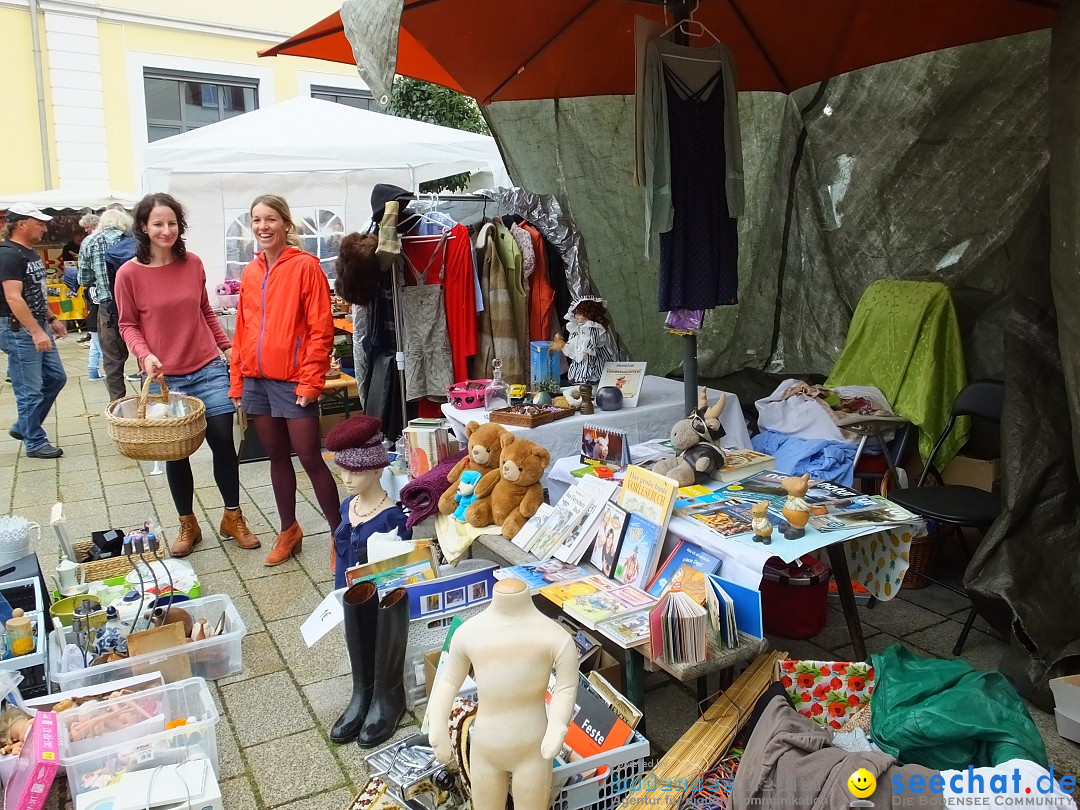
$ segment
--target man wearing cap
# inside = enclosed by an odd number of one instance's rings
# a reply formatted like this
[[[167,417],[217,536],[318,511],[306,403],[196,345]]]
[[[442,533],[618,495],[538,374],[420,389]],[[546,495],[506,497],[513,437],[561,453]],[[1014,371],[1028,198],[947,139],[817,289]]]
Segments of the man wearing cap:
[[[8,356],[8,371],[16,401],[18,419],[8,433],[14,438],[23,441],[27,457],[53,459],[63,455],[63,451],[48,441],[43,424],[67,378],[56,348],[54,337],[66,337],[66,326],[49,311],[45,286],[46,272],[43,261],[34,249],[44,236],[50,217],[28,203],[16,203],[8,209],[5,231],[6,242],[0,243],[0,282],[4,291],[0,303],[0,345]]]

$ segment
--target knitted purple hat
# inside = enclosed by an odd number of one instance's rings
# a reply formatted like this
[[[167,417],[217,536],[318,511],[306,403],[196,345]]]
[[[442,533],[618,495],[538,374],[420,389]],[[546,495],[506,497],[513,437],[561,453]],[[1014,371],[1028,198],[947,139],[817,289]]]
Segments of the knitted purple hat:
[[[365,415],[358,415],[345,420],[334,427],[327,435],[325,442],[327,449],[335,452],[334,460],[340,467],[355,472],[378,470],[386,467],[389,463],[387,452],[382,442],[384,438],[380,430],[381,424],[379,419]]]

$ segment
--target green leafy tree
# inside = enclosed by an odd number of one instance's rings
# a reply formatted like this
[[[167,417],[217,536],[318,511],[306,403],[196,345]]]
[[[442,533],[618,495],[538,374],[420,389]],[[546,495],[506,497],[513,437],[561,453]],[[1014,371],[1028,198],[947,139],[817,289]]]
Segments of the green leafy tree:
[[[486,135],[490,132],[477,104],[474,99],[438,85],[397,75],[394,83],[388,112],[397,116]],[[420,189],[422,193],[436,193],[442,191],[460,192],[467,187],[471,174],[467,172],[421,184]]]

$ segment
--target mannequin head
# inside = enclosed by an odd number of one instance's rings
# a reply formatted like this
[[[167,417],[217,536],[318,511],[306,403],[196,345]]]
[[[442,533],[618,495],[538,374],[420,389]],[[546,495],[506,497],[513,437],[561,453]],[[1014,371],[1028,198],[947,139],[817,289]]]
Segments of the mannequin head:
[[[380,489],[381,470],[353,471],[342,467],[340,477],[348,494],[361,496],[374,491]]]

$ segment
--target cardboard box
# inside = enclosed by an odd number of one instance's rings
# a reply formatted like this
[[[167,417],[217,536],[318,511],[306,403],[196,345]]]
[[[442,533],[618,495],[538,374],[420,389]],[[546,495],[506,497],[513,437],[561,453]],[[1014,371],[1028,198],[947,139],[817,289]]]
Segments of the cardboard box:
[[[442,650],[437,649],[424,654],[425,687],[426,695],[430,698],[431,692],[438,666]]]
[[[606,680],[618,691],[625,694],[625,690],[622,667],[618,661],[606,651],[602,651],[597,665],[591,670],[596,672]],[[644,707],[637,707],[640,709]]]
[[[1000,459],[984,460],[957,454],[943,473],[943,477],[946,484],[970,486],[990,492],[995,490],[1000,479]]]
[[[1055,715],[1059,736],[1080,743],[1080,720],[1074,719],[1065,714],[1060,709],[1055,709]]]
[[[4,810],[39,810],[44,807],[58,768],[58,740],[57,719],[55,713],[42,711],[35,715],[30,732],[30,738],[26,741],[4,793]]]
[[[1055,714],[1059,735],[1076,742],[1080,742],[1080,675],[1071,675],[1050,680],[1050,685],[1055,701]]]
[[[320,425],[320,435],[322,439],[325,439],[330,430],[346,418],[344,413],[324,413],[319,417]]]

